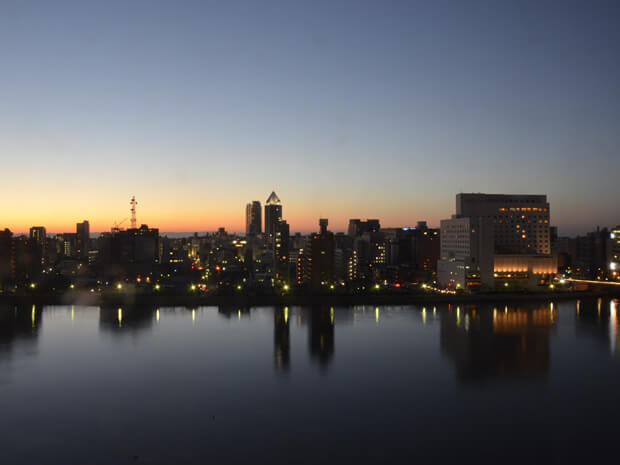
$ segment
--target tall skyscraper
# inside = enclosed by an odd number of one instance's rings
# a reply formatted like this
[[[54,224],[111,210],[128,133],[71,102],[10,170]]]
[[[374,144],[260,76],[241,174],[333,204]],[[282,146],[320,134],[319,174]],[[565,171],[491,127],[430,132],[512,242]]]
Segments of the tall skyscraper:
[[[276,226],[282,218],[282,207],[281,202],[278,196],[273,191],[268,198],[265,203],[265,226],[264,230],[266,235],[274,235]]]
[[[82,258],[87,257],[88,255],[90,236],[90,229],[88,221],[85,220],[81,223],[76,223],[76,232],[77,238],[76,243],[77,251],[77,255]]]
[[[261,205],[259,201],[253,201],[246,205],[246,235],[251,236],[259,234],[262,232],[262,225]]]

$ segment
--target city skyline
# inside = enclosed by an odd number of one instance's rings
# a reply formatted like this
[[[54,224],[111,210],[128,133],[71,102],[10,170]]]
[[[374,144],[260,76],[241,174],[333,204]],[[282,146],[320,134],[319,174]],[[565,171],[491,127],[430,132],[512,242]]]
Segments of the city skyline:
[[[310,224],[307,229],[297,227],[297,222],[293,220],[291,231],[306,234],[318,231],[317,222],[319,218],[327,217],[330,221],[330,230],[337,232],[346,232],[351,219],[357,218],[361,219],[376,218],[380,220],[385,227],[414,227],[418,221],[426,221],[430,227],[438,227],[441,221],[450,218],[453,213],[451,209],[444,213],[431,216],[422,216],[413,214],[410,221],[398,224],[390,222],[389,217],[378,214],[356,215],[350,215],[333,219],[327,215],[318,215],[312,218],[303,218],[301,224]],[[232,212],[227,212],[224,218],[231,218],[232,224],[227,224],[211,222],[214,226],[209,229],[203,227],[184,229],[169,229],[160,226],[167,224],[165,218],[159,218],[153,214],[153,208],[145,216],[142,215],[142,207],[144,203],[148,208],[148,202],[141,202],[138,212],[138,225],[143,224],[158,228],[164,234],[186,234],[215,232],[220,228],[224,228],[229,232],[242,235],[246,235],[246,206],[256,200],[249,200],[240,207],[236,215]],[[130,221],[131,213],[129,207],[124,211],[125,215],[118,214],[113,221],[110,217],[107,227],[105,220],[92,220],[93,216],[86,215],[82,220],[75,220],[68,224],[33,220],[31,223],[16,227],[6,223],[0,226],[10,229],[14,234],[28,234],[30,228],[37,226],[44,226],[48,234],[61,234],[74,230],[77,223],[83,220],[89,221],[91,235],[109,231],[120,223],[122,229],[130,227]],[[558,207],[554,203],[550,225],[558,228],[558,234],[568,236],[586,233],[597,229],[612,228],[618,224],[618,220],[605,224],[584,225],[580,228],[564,228],[553,221],[553,212]],[[291,225],[291,218],[298,219],[302,216],[285,201],[281,203],[287,207],[283,218]],[[258,200],[262,209],[267,205],[265,200]],[[428,218],[439,217],[436,223]],[[50,217],[54,217],[54,212],[50,212]],[[127,206],[131,206],[131,202],[126,202]],[[523,195],[521,194],[507,194],[511,195]]]
[[[616,463],[620,361],[620,0],[0,0],[0,400],[3,464],[236,463],[396,463]]]
[[[476,2],[440,4],[433,2],[263,2],[210,3],[206,2],[108,2],[98,5],[64,2],[4,3],[0,16],[0,50],[4,69],[0,94],[4,110],[0,116],[0,145],[6,177],[0,188],[2,222],[20,232],[39,222],[58,232],[87,217],[99,232],[125,217],[126,196],[142,198],[139,217],[165,231],[213,230],[220,226],[244,231],[242,210],[245,204],[275,189],[288,205],[286,216],[293,230],[312,231],[318,217],[328,217],[334,230],[343,230],[349,217],[379,217],[388,225],[412,224],[421,218],[436,226],[452,209],[454,192],[546,193],[554,207],[552,222],[567,234],[582,233],[598,225],[616,225],[620,213],[615,195],[620,164],[619,149],[620,81],[618,10],[616,2]]]

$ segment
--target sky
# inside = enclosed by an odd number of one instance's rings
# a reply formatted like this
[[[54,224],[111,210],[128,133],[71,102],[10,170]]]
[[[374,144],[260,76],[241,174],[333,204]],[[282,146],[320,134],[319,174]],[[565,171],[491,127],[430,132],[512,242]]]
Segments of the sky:
[[[19,233],[34,225],[45,225],[50,233],[75,230],[75,222],[89,219],[92,231],[102,231],[129,216],[131,195],[138,199],[138,221],[165,231],[205,231],[224,227],[230,231],[245,231],[245,203],[254,200],[264,202],[273,189],[283,201],[283,215],[294,232],[318,230],[318,217],[329,217],[331,230],[344,230],[349,218],[379,218],[386,227],[409,226],[422,219],[434,226],[454,213],[457,192],[548,194],[552,222],[562,234],[574,234],[620,223],[620,3],[616,1],[335,1],[111,1],[0,1],[0,225]]]

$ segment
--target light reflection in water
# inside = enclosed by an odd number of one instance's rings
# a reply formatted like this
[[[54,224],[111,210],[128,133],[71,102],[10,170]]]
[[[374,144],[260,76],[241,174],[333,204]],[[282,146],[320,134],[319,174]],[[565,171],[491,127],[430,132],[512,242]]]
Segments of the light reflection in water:
[[[611,353],[615,355],[618,335],[617,307],[617,300],[610,300],[610,312],[609,327],[610,349]]]
[[[476,431],[457,445],[460,455],[483,433],[485,441],[481,448],[497,444],[505,433],[496,424],[515,424],[528,436],[535,421],[541,423],[534,433],[550,435],[554,440],[569,437],[576,423],[558,421],[557,413],[569,408],[576,420],[596,420],[605,407],[613,422],[620,413],[614,398],[620,360],[609,363],[609,350],[618,351],[618,301],[603,300],[600,322],[597,318],[597,298],[584,299],[577,305],[581,315],[575,318],[575,302],[516,303],[507,307],[463,304],[449,312],[446,305],[360,308],[296,307],[297,319],[287,307],[241,309],[231,306],[219,311],[201,308],[201,325],[187,332],[187,316],[199,309],[122,307],[76,308],[80,315],[72,328],[73,312],[25,305],[16,311],[11,307],[0,313],[0,362],[9,357],[39,357],[37,364],[48,364],[43,371],[33,364],[16,363],[0,375],[11,376],[11,386],[0,385],[4,399],[3,420],[13,423],[38,414],[23,398],[24,392],[41,395],[52,384],[59,389],[48,409],[55,415],[40,415],[29,427],[38,435],[52,429],[61,417],[67,438],[77,430],[86,443],[103,444],[95,453],[106,454],[99,463],[121,463],[129,453],[142,456],[163,454],[173,446],[175,456],[161,463],[202,463],[204,457],[229,455],[232,439],[238,433],[264,454],[280,452],[282,442],[269,449],[274,433],[297,440],[311,452],[317,438],[306,439],[305,431],[324,431],[320,442],[337,451],[343,440],[352,441],[363,431],[378,435],[390,428],[410,440],[410,430],[421,436],[449,417],[449,424]],[[44,454],[64,454],[61,444],[41,442],[41,452],[28,452],[29,463],[45,462]],[[92,417],[112,419],[123,428],[83,428],[86,404]],[[16,449],[27,450],[26,438],[16,446],[23,434],[6,429],[12,440],[2,442],[7,456],[14,457]],[[114,439],[132,429],[141,432],[138,450],[118,446]],[[67,364],[60,354],[69,353],[76,366],[88,369],[81,378],[68,370],[54,370],[53,363]],[[83,338],[74,334],[99,320],[102,337],[89,340],[85,351]],[[577,435],[598,440],[607,425],[590,421]],[[419,440],[408,452],[413,456],[427,442],[435,452],[444,430]],[[93,402],[88,398],[94,386],[107,386],[115,390]],[[569,368],[561,360],[576,354],[575,346],[585,334],[599,344],[583,343]],[[594,371],[603,380],[596,383],[580,375],[601,360]],[[391,439],[375,459],[385,459],[395,441]],[[512,454],[513,438],[496,447]],[[247,318],[244,325],[229,324],[243,312]],[[571,405],[575,397],[589,398],[587,405]],[[454,463],[456,456],[442,457],[433,463]],[[264,418],[271,422],[268,428],[254,428]],[[73,328],[61,345],[62,329]],[[291,463],[288,449],[283,460],[269,463]],[[156,331],[148,331],[155,320],[162,323]],[[240,392],[249,396],[240,410]],[[58,373],[52,381],[41,377],[50,372]],[[31,350],[46,330],[38,351]],[[175,375],[174,382],[164,381],[170,371]],[[330,444],[332,430],[342,431]],[[213,329],[219,337],[202,337]],[[572,395],[557,395],[558,386]],[[200,353],[201,357],[187,357],[188,351]],[[227,412],[235,421],[221,421]],[[431,307],[438,320],[429,321]],[[518,463],[537,462],[531,456]],[[253,382],[259,386],[252,400]],[[78,453],[89,454],[90,444]],[[265,413],[255,414],[257,404]],[[278,383],[271,382],[270,376],[278,376]],[[376,326],[380,312],[385,318]],[[60,457],[70,464],[72,457]],[[253,369],[247,369],[250,356]]]

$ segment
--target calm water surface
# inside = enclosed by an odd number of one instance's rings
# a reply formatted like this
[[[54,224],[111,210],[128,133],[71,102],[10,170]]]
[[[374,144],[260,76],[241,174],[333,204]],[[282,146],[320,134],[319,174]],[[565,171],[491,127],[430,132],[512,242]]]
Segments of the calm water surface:
[[[620,462],[620,343],[617,300],[593,300],[549,303],[380,307],[196,308],[16,307],[0,306],[0,444],[3,464],[246,463],[472,463],[583,463]]]

